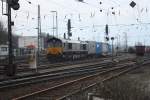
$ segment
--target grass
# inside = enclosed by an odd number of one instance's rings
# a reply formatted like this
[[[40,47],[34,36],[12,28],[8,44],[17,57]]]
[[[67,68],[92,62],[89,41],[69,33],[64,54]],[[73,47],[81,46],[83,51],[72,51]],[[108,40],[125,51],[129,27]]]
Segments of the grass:
[[[103,84],[99,84],[99,86],[97,86],[97,88],[95,92],[97,94],[104,98],[113,100],[150,100],[150,96],[149,95],[150,93],[148,93],[147,88],[149,86],[142,84],[136,80],[133,80],[125,78],[118,78],[120,79],[115,79],[111,81],[107,82],[106,83],[102,85]]]

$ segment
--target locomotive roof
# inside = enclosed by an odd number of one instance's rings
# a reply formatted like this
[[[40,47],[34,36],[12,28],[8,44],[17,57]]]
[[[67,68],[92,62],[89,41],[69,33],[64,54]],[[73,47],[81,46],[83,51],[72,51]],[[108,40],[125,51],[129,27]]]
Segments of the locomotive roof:
[[[80,43],[80,41],[74,40],[61,39],[63,42],[68,43]]]
[[[47,43],[48,42],[52,40],[62,41],[61,40],[61,39],[54,37],[50,37],[52,38],[47,39]]]
[[[106,44],[110,44],[108,43],[101,42],[91,41],[85,41],[73,40],[61,38],[53,37],[47,40],[49,43],[49,41],[54,39],[60,41],[64,43],[75,43],[84,44],[88,44],[88,42],[92,42]]]
[[[47,42],[52,41],[50,40],[55,40],[67,43],[81,43],[81,41],[73,40],[66,39],[54,37],[52,37],[48,39]]]
[[[66,39],[62,39],[61,38],[62,42],[69,43],[76,43],[83,44],[87,44],[87,42],[85,41],[73,40]]]
[[[110,44],[108,43],[95,41],[86,41],[87,43],[91,43],[89,42],[93,43],[97,43],[106,44]]]

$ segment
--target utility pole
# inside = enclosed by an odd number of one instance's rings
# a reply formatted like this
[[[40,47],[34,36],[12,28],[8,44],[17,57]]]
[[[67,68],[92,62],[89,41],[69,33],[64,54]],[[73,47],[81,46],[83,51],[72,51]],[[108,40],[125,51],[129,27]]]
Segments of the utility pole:
[[[56,10],[56,34],[58,38],[58,14]]]
[[[118,41],[117,45],[118,49],[117,52],[119,55],[120,51],[120,35],[118,33],[117,41]]]
[[[40,5],[38,5],[38,28],[37,26],[38,34],[38,59],[37,59],[39,63],[40,48],[42,48],[40,46],[41,34],[41,23],[40,10]]]
[[[121,45],[120,41],[121,43],[120,39],[120,35],[118,33],[119,42],[118,46],[119,44],[119,51],[121,46]]]
[[[127,33],[125,31],[124,35],[125,33],[125,52],[128,52],[128,44]]]
[[[43,44],[42,37],[41,24],[41,16],[40,19],[40,51],[42,51]]]
[[[54,14],[53,16],[53,38],[54,36]]]

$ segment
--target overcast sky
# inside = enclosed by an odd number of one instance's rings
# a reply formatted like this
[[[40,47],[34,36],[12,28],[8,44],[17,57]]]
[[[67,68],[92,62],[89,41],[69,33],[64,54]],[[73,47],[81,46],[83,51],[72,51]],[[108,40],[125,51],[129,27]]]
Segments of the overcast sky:
[[[72,25],[72,31],[73,35],[72,39],[76,39],[76,41],[79,36],[81,40],[89,40],[104,41],[105,29],[105,25],[108,24],[109,26],[109,34],[110,38],[112,36],[116,37],[120,35],[121,39],[120,40],[123,45],[125,39],[124,38],[125,32],[128,36],[128,44],[133,45],[137,42],[141,42],[146,44],[146,45],[150,44],[149,38],[150,38],[150,0],[134,0],[134,1],[137,5],[133,8],[129,5],[132,0],[85,0],[85,3],[77,2],[76,0],[21,0],[19,1],[20,5],[20,9],[17,11],[12,11],[12,20],[14,20],[15,24],[13,28],[13,32],[19,35],[30,36],[28,35],[35,36],[37,35],[37,30],[35,29],[37,26],[37,5],[40,4],[41,8],[42,33],[43,32],[48,33],[52,35],[53,33],[52,26],[53,28],[53,15],[51,11],[57,11],[58,13],[58,29],[59,37],[63,37],[63,33],[67,32],[67,19],[71,19]],[[0,21],[1,19],[6,26],[7,24],[7,20],[6,16],[2,16],[2,13],[0,13]],[[29,5],[28,1],[32,2]],[[113,15],[112,12],[116,12]],[[99,11],[102,10],[102,12]],[[99,3],[101,2],[102,4]]]

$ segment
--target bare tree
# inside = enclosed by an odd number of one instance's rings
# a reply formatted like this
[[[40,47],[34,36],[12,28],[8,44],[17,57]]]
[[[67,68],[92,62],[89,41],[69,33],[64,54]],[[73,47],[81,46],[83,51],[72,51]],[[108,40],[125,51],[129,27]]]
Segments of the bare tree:
[[[3,44],[7,44],[8,42],[8,33],[6,28],[4,28],[3,24],[0,20],[0,45]],[[18,36],[14,34],[13,33],[12,39],[13,39],[12,43],[13,41],[13,47],[16,48],[18,47]]]
[[[7,44],[8,39],[7,35],[8,36],[7,30],[5,29],[2,22],[0,20],[0,44]]]

